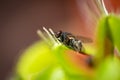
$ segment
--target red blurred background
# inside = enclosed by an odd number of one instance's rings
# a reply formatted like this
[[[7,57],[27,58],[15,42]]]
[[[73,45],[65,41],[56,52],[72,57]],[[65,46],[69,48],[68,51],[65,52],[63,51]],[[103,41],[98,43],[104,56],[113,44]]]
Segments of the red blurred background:
[[[24,50],[27,47],[39,39],[38,35],[36,33],[37,29],[42,29],[42,26],[49,27],[56,31],[61,30],[70,32],[75,34],[76,35],[80,35],[80,34],[91,38],[94,36],[94,32],[96,22],[95,21],[97,16],[100,15],[94,10],[96,9],[93,1],[87,0],[22,0],[4,0],[0,2],[0,47],[0,79],[3,80],[12,73],[12,71],[18,58],[21,54],[20,52]],[[109,0],[105,0],[107,7],[108,10],[109,8],[109,11],[117,10],[119,6],[119,0],[113,0],[110,2]],[[94,13],[97,15],[95,16],[91,16],[89,13],[88,8],[84,7],[88,4],[92,6],[93,12]],[[115,6],[115,8],[112,6],[112,8],[111,5],[113,5]]]

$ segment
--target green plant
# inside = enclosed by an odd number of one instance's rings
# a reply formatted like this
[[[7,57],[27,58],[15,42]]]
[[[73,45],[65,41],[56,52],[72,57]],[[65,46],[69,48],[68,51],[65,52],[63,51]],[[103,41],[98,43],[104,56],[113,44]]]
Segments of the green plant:
[[[98,21],[98,25],[96,31],[96,44],[94,47],[90,45],[85,45],[85,53],[87,54],[92,53],[89,55],[92,55],[92,61],[94,65],[91,67],[88,66],[86,61],[84,59],[85,59],[89,58],[87,57],[85,58],[85,56],[77,53],[69,49],[65,46],[61,44],[59,45],[58,43],[57,45],[50,40],[48,38],[46,43],[45,38],[45,40],[39,41],[34,44],[24,51],[18,62],[16,69],[16,73],[19,77],[15,78],[17,79],[24,80],[120,80],[120,75],[119,77],[120,71],[120,58],[119,60],[120,54],[120,36],[119,38],[120,32],[120,17],[112,14],[107,15],[103,16],[102,16],[100,20]],[[81,60],[81,64],[79,64],[79,58],[84,58],[82,61]]]

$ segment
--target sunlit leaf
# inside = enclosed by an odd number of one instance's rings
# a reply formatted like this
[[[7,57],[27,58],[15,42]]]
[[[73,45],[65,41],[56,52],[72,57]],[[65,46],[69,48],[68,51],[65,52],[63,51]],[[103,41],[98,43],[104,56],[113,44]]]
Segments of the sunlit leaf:
[[[112,38],[114,42],[113,42],[117,49],[118,49],[120,55],[120,17],[118,16],[111,15],[108,21],[109,21],[110,30],[112,37]]]
[[[19,62],[18,60],[17,71],[19,74],[20,75],[25,78],[31,77],[30,76],[35,74],[43,70],[51,65],[53,65],[56,61],[56,59],[52,53],[50,49],[46,44],[41,42],[38,42],[36,43],[28,48],[28,49],[25,50],[22,56],[21,55]]]
[[[110,57],[106,59],[99,67],[97,71],[97,75],[96,80],[120,80],[120,75],[119,77],[120,73],[120,61],[116,58]]]

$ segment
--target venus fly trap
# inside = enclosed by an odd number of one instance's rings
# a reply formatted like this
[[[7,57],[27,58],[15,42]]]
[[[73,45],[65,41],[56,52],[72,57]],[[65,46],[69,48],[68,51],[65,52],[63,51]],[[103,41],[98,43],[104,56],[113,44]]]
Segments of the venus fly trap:
[[[95,32],[96,36],[95,37],[95,44],[96,45],[92,46],[88,44],[84,45],[84,44],[81,37],[81,39],[76,39],[76,37],[69,33],[61,32],[56,33],[51,29],[46,29],[44,26],[43,29],[44,31],[39,30],[37,31],[38,35],[42,38],[42,41],[39,41],[34,44],[24,51],[24,53],[18,62],[17,66],[16,67],[16,72],[19,77],[20,77],[19,80],[120,80],[120,36],[119,38],[120,32],[120,17],[112,14],[108,13],[105,7],[103,0],[102,1],[98,0],[95,1],[97,5],[103,13],[105,15],[102,15],[100,20],[98,20],[98,25]]]
[[[86,42],[91,42],[93,41],[88,38],[82,36],[78,36],[76,37],[70,33],[66,32],[64,32],[60,31],[55,33],[55,31],[54,33],[52,29],[47,30],[44,26],[43,29],[46,33],[47,33],[49,38],[50,38],[51,42],[55,43],[54,44],[58,43],[59,45],[61,43],[67,47],[76,51],[76,52],[86,54],[82,51],[84,51],[83,48],[84,50],[83,43]],[[41,36],[44,40],[48,40],[43,36],[45,36],[39,29],[37,32],[39,36],[40,34],[40,38]],[[78,38],[80,39],[77,39]]]

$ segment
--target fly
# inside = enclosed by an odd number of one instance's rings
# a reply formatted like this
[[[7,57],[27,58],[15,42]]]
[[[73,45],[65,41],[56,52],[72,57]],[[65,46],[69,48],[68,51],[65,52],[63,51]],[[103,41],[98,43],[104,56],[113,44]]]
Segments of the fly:
[[[68,47],[80,53],[83,52],[84,46],[83,48],[83,43],[92,42],[92,40],[88,38],[81,36],[74,36],[73,34],[66,32],[60,31],[56,33],[55,32],[55,37],[62,43]]]
[[[80,53],[83,53],[84,47],[83,48],[83,43],[93,42],[92,41],[92,40],[88,38],[81,36],[75,36],[72,34],[68,32],[65,32],[61,31],[55,32],[51,29],[49,27],[48,31],[44,26],[43,29],[47,34],[48,34],[52,41],[56,41],[56,42],[64,44],[65,46],[71,49]]]

